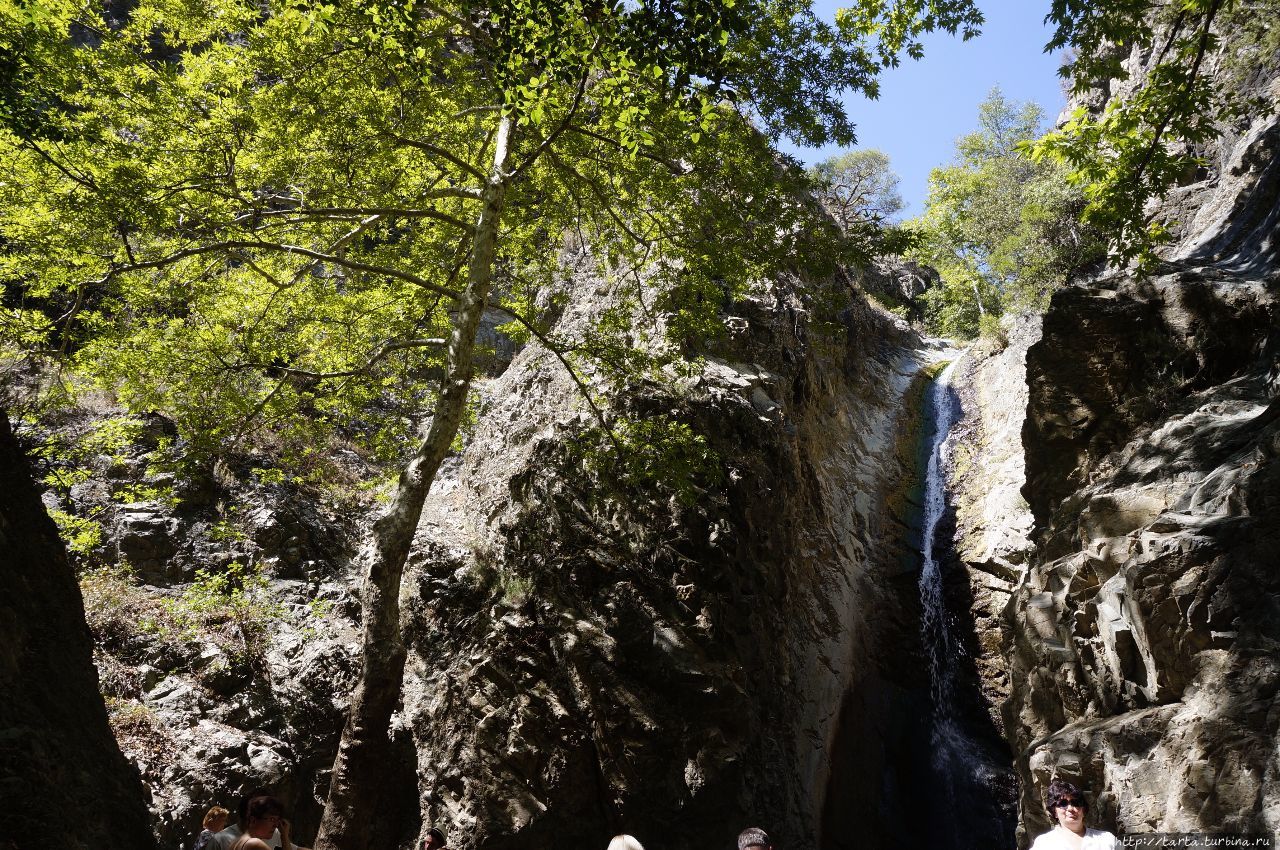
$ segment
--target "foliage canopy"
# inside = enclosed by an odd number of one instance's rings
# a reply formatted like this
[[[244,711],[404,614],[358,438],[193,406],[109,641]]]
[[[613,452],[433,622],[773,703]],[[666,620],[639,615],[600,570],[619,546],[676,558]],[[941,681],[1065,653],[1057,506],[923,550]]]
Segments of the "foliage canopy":
[[[853,138],[836,94],[845,87],[874,91],[875,72],[927,25],[969,31],[980,19],[967,1],[870,4],[833,26],[820,21],[804,1],[606,3],[511,0],[496,4],[250,2],[143,2],[119,20],[99,8],[65,2],[4,5],[4,39],[14,71],[3,90],[4,156],[13,167],[0,181],[0,277],[7,285],[4,337],[25,349],[65,356],[135,409],[160,409],[174,415],[193,455],[209,458],[264,426],[287,432],[297,452],[318,442],[317,428],[337,428],[389,460],[402,454],[414,428],[412,413],[430,406],[467,268],[499,120],[515,124],[495,267],[501,269],[503,302],[536,326],[530,307],[555,281],[565,234],[573,233],[623,279],[643,264],[665,271],[655,279],[676,333],[691,338],[711,332],[723,297],[802,253],[805,209],[791,200],[800,178],[778,171],[769,146],[747,124],[810,143]],[[779,239],[761,239],[763,222]]]
[[[925,213],[908,225],[921,237],[913,256],[939,270],[942,285],[925,292],[927,319],[935,332],[969,338],[994,327],[1004,310],[1039,310],[1072,269],[1101,257],[1101,246],[1095,234],[1076,220],[1084,203],[1080,192],[1069,185],[1062,167],[1051,161],[1034,161],[1021,154],[1021,145],[1040,136],[1044,115],[1038,104],[1012,102],[995,89],[979,107],[978,130],[957,140],[955,162],[932,171]]]
[[[1077,95],[1103,88],[1114,92],[1098,112],[1079,107],[1063,126],[1027,146],[1036,160],[1054,160],[1068,167],[1068,178],[1085,192],[1084,221],[1109,236],[1112,254],[1122,263],[1137,259],[1146,265],[1155,259],[1154,250],[1171,239],[1168,224],[1155,216],[1153,202],[1205,164],[1201,158],[1203,144],[1219,134],[1222,121],[1241,118],[1258,105],[1237,90],[1238,74],[1210,75],[1207,70],[1216,63],[1276,66],[1277,56],[1274,29],[1261,22],[1274,21],[1280,5],[1273,0],[1245,4],[1229,0],[1184,0],[1174,3],[1140,0],[1100,3],[1054,0],[1048,17],[1057,28],[1046,50],[1070,49],[1074,58],[1060,69]],[[1233,33],[1233,55],[1219,56],[1223,32]]]

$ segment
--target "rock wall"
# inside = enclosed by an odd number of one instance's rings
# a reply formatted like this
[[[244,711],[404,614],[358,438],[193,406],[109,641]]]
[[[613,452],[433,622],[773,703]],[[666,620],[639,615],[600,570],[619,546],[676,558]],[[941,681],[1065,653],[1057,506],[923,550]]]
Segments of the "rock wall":
[[[1276,831],[1276,750],[1280,579],[1272,556],[1280,531],[1276,522],[1280,405],[1274,401],[1277,345],[1274,283],[1225,278],[1185,269],[1139,282],[1113,278],[1114,288],[1076,288],[1062,294],[1046,317],[1044,338],[1027,356],[1032,395],[1025,432],[1029,499],[1040,523],[1037,556],[1008,609],[1008,647],[1014,686],[1005,716],[1023,766],[1023,822],[1033,832],[1047,823],[1036,799],[1054,772],[1078,778],[1098,791],[1102,822],[1121,831]],[[1079,403],[1074,421],[1064,421],[1060,399],[1066,394]],[[1131,348],[1126,341],[1158,335],[1167,345]],[[1079,326],[1124,328],[1115,336],[1078,332]],[[1253,348],[1246,356],[1228,346],[1215,355],[1219,338]],[[1179,352],[1184,371],[1168,374],[1168,351]],[[1079,457],[1078,467],[1068,471],[1062,455]]]
[[[1207,172],[1176,192],[1158,213],[1181,222],[1164,264],[1148,277],[1117,269],[1059,291],[1044,319],[1042,339],[1026,353],[1028,400],[1022,438],[1026,454],[1026,499],[1035,517],[1035,552],[1005,612],[1005,647],[1012,685],[1004,716],[1022,780],[1021,844],[1049,825],[1041,803],[1044,788],[1054,774],[1082,782],[1094,792],[1094,820],[1117,833],[1163,831],[1276,833],[1280,828],[1280,702],[1280,574],[1274,557],[1280,540],[1280,342],[1276,253],[1280,182],[1280,121],[1273,112],[1224,129],[1221,142],[1206,149]],[[1260,77],[1252,83],[1274,103],[1274,82]]]
[[[358,606],[353,602],[347,565],[355,521],[328,501],[292,485],[256,483],[250,469],[228,469],[224,460],[215,476],[176,477],[151,463],[159,439],[172,435],[172,425],[159,416],[129,417],[121,409],[98,400],[91,405],[52,412],[30,436],[45,446],[41,475],[77,483],[43,492],[44,507],[101,527],[96,545],[83,545],[78,565],[85,603],[77,615],[91,627],[97,676],[94,686],[107,698],[108,718],[121,750],[147,786],[151,825],[162,847],[190,847],[206,810],[216,804],[234,811],[239,796],[253,787],[270,787],[286,804],[300,841],[313,840],[352,680],[358,668]],[[207,576],[223,576],[234,563],[261,583],[208,585]],[[83,447],[100,443],[95,433],[127,422],[120,439],[96,453]],[[62,817],[44,807],[42,817]],[[167,489],[168,497],[145,498]]]
[[[887,846],[902,825],[878,808],[893,741],[911,733],[894,700],[904,668],[895,633],[915,628],[901,590],[901,519],[887,511],[891,489],[903,486],[898,443],[899,402],[918,366],[905,352],[913,340],[848,290],[838,324],[819,321],[797,281],[778,281],[734,308],[733,333],[675,388],[629,386],[616,401],[637,419],[669,414],[704,436],[723,461],[723,478],[684,503],[659,483],[628,485],[595,477],[572,447],[592,421],[563,369],[548,354],[529,347],[485,392],[481,419],[459,464],[428,501],[406,594],[411,655],[402,722],[416,742],[421,803],[429,821],[445,827],[457,849],[601,845],[622,829],[669,849],[730,846],[738,830],[764,824],[781,846]],[[609,297],[602,281],[583,279],[560,328],[571,330]]]
[[[972,624],[972,654],[983,702],[994,728],[1005,734],[1001,707],[1010,695],[1009,671],[1003,650],[1003,612],[1034,549],[1030,536],[1034,518],[1021,490],[1026,480],[1022,433],[1027,401],[1026,360],[1028,348],[1040,340],[1041,324],[1038,315],[1006,316],[1001,341],[981,340],[963,353],[953,378],[962,415],[952,430],[948,485],[955,514],[954,546],[957,563],[963,567],[964,586],[957,590],[954,608]]]
[[[154,847],[146,805],[146,792],[138,774],[124,759],[113,737],[92,660],[92,641],[85,624],[83,603],[66,552],[30,478],[28,466],[10,430],[7,416],[0,412],[0,687],[5,695],[0,710],[0,845],[18,850],[46,847],[87,848],[109,834],[115,844],[133,848]]]

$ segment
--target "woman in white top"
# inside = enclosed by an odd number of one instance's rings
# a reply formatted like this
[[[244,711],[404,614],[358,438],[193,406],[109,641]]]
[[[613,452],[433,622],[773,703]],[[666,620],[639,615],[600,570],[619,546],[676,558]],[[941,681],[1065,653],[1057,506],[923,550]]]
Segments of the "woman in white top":
[[[608,846],[607,850],[644,850],[640,842],[630,835],[623,834],[614,837]]]
[[[1037,837],[1031,846],[1031,850],[1116,850],[1116,838],[1109,832],[1085,827],[1085,816],[1088,810],[1088,805],[1083,792],[1074,785],[1063,780],[1056,779],[1051,782],[1046,794],[1046,807],[1051,818],[1057,824],[1052,830]]]

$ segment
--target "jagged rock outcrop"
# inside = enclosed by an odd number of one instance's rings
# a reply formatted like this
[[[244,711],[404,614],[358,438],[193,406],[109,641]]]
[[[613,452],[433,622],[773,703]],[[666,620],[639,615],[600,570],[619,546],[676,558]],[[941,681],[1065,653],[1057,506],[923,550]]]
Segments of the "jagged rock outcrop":
[[[923,305],[917,300],[927,289],[938,285],[940,281],[939,273],[933,268],[895,256],[877,258],[856,272],[857,281],[864,290],[909,321],[918,323],[924,319]]]
[[[356,518],[294,485],[254,482],[249,470],[218,469],[219,480],[156,470],[150,460],[160,438],[173,436],[172,424],[157,414],[132,418],[112,406],[67,409],[45,419],[36,437],[44,442],[49,480],[77,482],[42,494],[46,507],[101,529],[83,547],[82,584],[89,624],[96,640],[93,654],[112,729],[125,756],[149,787],[150,823],[162,845],[190,844],[208,807],[217,804],[233,809],[238,796],[252,787],[269,787],[286,802],[300,840],[313,837],[358,658],[358,613],[346,571]],[[109,450],[95,451],[107,432],[114,434]]]
[[[50,846],[84,848],[98,844],[107,835],[118,845],[136,848],[155,847],[146,807],[146,791],[137,773],[126,761],[113,738],[92,660],[92,641],[85,623],[83,602],[63,545],[33,486],[26,461],[13,438],[7,416],[0,412],[0,687],[5,695],[0,708],[0,844],[22,850]]]
[[[1015,686],[1005,714],[1015,741],[1028,754],[1024,775],[1024,824],[1033,829],[1045,822],[1035,797],[1055,771],[1082,779],[1099,791],[1103,819],[1123,831],[1274,831],[1279,802],[1274,744],[1280,719],[1275,697],[1280,681],[1280,577],[1272,554],[1280,538],[1276,510],[1280,503],[1280,408],[1275,381],[1277,347],[1275,282],[1210,277],[1185,270],[1140,282],[1113,278],[1115,290],[1074,288],[1062,294],[1046,317],[1044,339],[1027,357],[1032,394],[1026,431],[1028,498],[1041,526],[1039,556],[1009,607],[1009,651]],[[1079,326],[1124,328],[1115,336],[1076,332]],[[1136,336],[1162,344],[1136,348],[1125,343]],[[1061,415],[1066,396],[1074,400],[1068,416]],[[1073,470],[1062,461],[1063,455],[1079,459]]]
[[[964,570],[968,593],[957,598],[955,607],[972,625],[973,658],[984,702],[995,728],[1005,732],[1000,708],[1010,695],[1009,669],[1002,648],[1003,612],[1033,550],[1031,534],[1034,519],[1021,491],[1026,479],[1022,431],[1027,401],[1026,358],[1028,348],[1040,339],[1040,316],[1012,315],[1004,318],[1002,341],[981,340],[963,352],[951,381],[957,393],[961,416],[951,431],[948,487],[955,513],[954,554]]]
[[[486,392],[479,424],[455,472],[429,498],[406,598],[411,653],[403,719],[416,741],[422,807],[431,822],[449,825],[450,845],[464,850],[560,845],[591,846],[626,828],[667,848],[729,846],[741,827],[764,822],[783,846],[815,846],[824,821],[827,846],[845,846],[839,832],[865,843],[888,843],[903,827],[879,806],[894,741],[915,733],[899,699],[906,667],[895,634],[916,629],[901,594],[901,521],[887,512],[889,490],[901,484],[897,406],[917,366],[903,351],[908,338],[850,293],[838,326],[818,322],[795,281],[770,283],[733,310],[734,335],[672,389],[649,384],[626,388],[616,402],[637,420],[666,414],[687,425],[723,458],[723,477],[685,502],[659,482],[601,481],[572,447],[592,421],[564,370],[548,354],[529,347]],[[608,299],[604,283],[583,278],[562,326],[570,329]]]
[[[1159,214],[1182,222],[1164,264],[1148,277],[1115,270],[1059,291],[1044,319],[1043,336],[1027,353],[1026,497],[1035,517],[1037,550],[1006,612],[1006,649],[1013,687],[1004,714],[1022,776],[1022,840],[1048,826],[1040,795],[1053,774],[1081,781],[1095,791],[1095,819],[1115,832],[1190,831],[1275,834],[1280,827],[1280,701],[1280,575],[1274,555],[1280,542],[1280,277],[1276,272],[1280,214],[1280,121],[1274,113],[1225,129],[1220,143],[1206,151],[1207,174],[1175,193]],[[1270,79],[1254,79],[1259,92],[1270,92]]]

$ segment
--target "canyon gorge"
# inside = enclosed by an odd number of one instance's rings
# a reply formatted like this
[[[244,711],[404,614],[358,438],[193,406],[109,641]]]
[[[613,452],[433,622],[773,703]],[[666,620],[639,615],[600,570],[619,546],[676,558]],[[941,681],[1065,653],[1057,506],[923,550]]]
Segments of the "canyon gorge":
[[[1114,832],[1280,833],[1280,78],[1263,62],[1241,85],[1263,105],[1225,124],[1200,154],[1204,163],[1151,212],[1174,230],[1153,268],[1097,264],[1054,293],[1043,315],[1006,316],[999,336],[964,345],[928,337],[879,301],[915,302],[930,272],[894,259],[814,277],[802,269],[759,282],[722,308],[726,330],[656,381],[614,386],[607,404],[633,421],[672,420],[700,439],[719,472],[687,483],[591,463],[597,418],[565,364],[535,340],[516,345],[490,310],[480,332],[490,345],[464,445],[443,463],[418,524],[399,597],[407,662],[370,847],[412,847],[435,824],[456,850],[602,846],[613,833],[631,833],[658,850],[729,847],[743,826],[764,825],[778,848],[1023,847],[1051,825],[1041,801],[1054,776],[1089,789],[1093,823]],[[87,825],[146,843],[147,817],[161,847],[188,846],[207,807],[264,785],[286,802],[299,841],[315,834],[360,660],[359,538],[381,507],[366,486],[373,465],[353,451],[335,457],[350,491],[341,501],[226,464],[207,480],[178,480],[145,460],[174,430],[163,415],[135,417],[127,438],[83,457],[87,474],[61,490],[38,483],[3,430],[4,463],[0,684],[30,697],[0,712],[0,761],[64,766],[44,788],[3,780],[16,848],[37,824],[20,813],[44,798],[92,811],[95,792],[114,815],[46,839],[78,847]],[[581,334],[622,301],[624,285],[585,242],[566,241],[558,289],[541,304],[565,339]],[[212,569],[263,567],[218,635],[191,635],[171,623]],[[67,560],[40,508],[102,526],[83,550],[133,569],[133,580],[102,568],[81,582],[89,645]],[[122,412],[104,399],[39,423],[74,443]],[[1125,86],[1116,82],[1079,101],[1097,112]],[[180,507],[146,496],[160,485],[182,491]],[[95,673],[107,710],[83,702]],[[673,443],[655,469],[686,462]],[[23,567],[34,559],[54,565],[34,577]],[[111,730],[128,764],[103,741]]]

